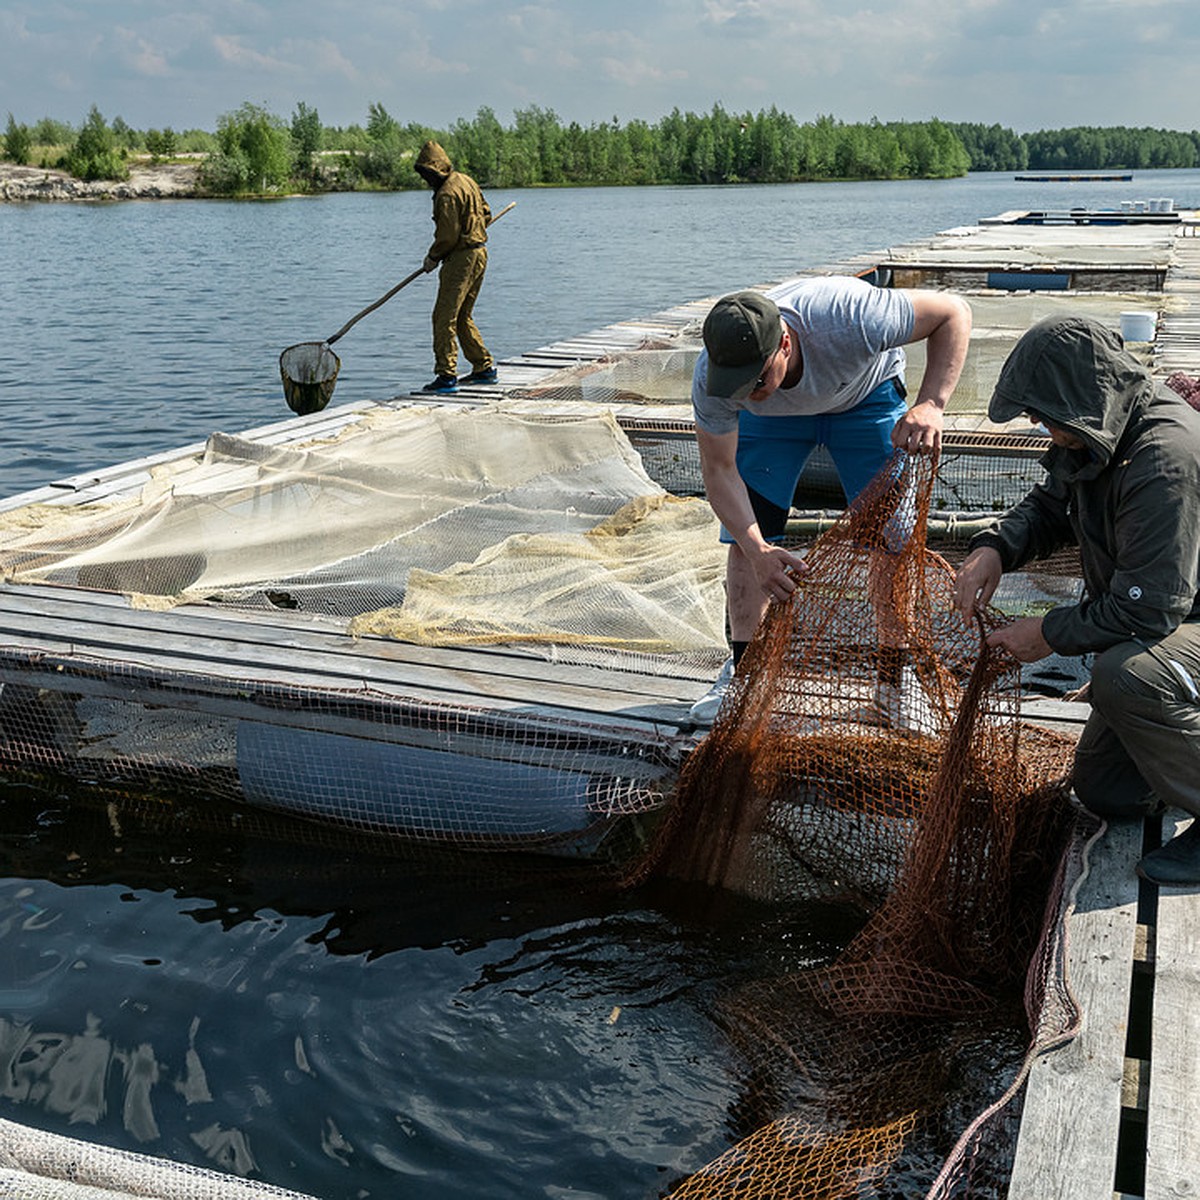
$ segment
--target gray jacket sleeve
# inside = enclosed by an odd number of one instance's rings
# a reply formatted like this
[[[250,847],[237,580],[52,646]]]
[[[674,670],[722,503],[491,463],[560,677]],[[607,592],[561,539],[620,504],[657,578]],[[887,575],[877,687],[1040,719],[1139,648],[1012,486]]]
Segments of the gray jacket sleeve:
[[[1076,536],[1068,514],[1068,498],[1066,486],[1048,476],[1046,482],[1035,486],[1026,497],[991,526],[973,537],[969,549],[988,546],[998,551],[1005,572],[1017,570],[1034,560],[1046,558],[1062,547],[1076,544]]]
[[[1183,471],[1163,456],[1154,455],[1151,470],[1132,471],[1117,484],[1111,499],[1112,532],[1111,557],[1106,547],[1084,548],[1088,596],[1082,603],[1054,608],[1044,618],[1043,633],[1050,645],[1060,653],[1073,654],[1100,650],[1129,639],[1151,644],[1172,632],[1195,611],[1200,570],[1200,527],[1194,471]]]

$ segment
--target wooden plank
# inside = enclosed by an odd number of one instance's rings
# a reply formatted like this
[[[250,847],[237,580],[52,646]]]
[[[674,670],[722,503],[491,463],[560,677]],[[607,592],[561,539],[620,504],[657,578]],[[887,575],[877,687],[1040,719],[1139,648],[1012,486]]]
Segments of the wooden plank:
[[[1200,1092],[1200,890],[1161,887],[1158,897],[1148,1113],[1145,1200],[1170,1200],[1200,1196],[1200,1127],[1196,1107]],[[1190,823],[1189,819],[1175,811],[1163,818],[1164,842]]]
[[[390,720],[396,706],[424,705],[483,716],[529,732],[549,722],[558,734],[570,737],[572,729],[595,738],[603,731],[620,738],[628,754],[632,743],[647,743],[660,750],[689,748],[697,738],[682,732],[663,705],[658,711],[557,705],[549,693],[528,702],[482,696],[467,682],[451,689],[452,674],[441,671],[430,688],[403,686],[393,688],[369,681],[277,670],[229,675],[214,671],[179,677],[180,663],[149,653],[125,665],[125,671],[73,674],[80,662],[68,655],[60,659],[49,652],[16,666],[6,665],[7,652],[0,650],[0,680],[47,690],[142,703],[152,708],[266,719],[264,713],[275,713],[270,722],[314,729],[333,729],[335,725],[326,715],[315,721],[305,713],[321,711],[319,697],[325,693],[341,707],[353,707],[358,713],[357,732]],[[299,709],[286,697],[280,699],[281,689],[302,689],[315,697],[307,709]]]
[[[163,611],[132,609],[123,594],[39,585],[0,585],[0,641],[63,655],[74,653],[116,662],[175,659],[174,670],[259,679],[264,671],[297,682],[311,673],[324,679],[324,686],[355,687],[367,684],[425,695],[443,691],[462,702],[509,703],[535,696],[545,702],[608,712],[636,710],[657,721],[688,725],[685,710],[708,686],[694,675],[631,672],[550,660],[518,646],[432,647],[373,636],[356,639],[347,635],[345,619],[285,610],[234,609],[198,604]],[[1088,706],[1033,696],[1022,703],[1023,718],[1071,733],[1087,720]],[[459,696],[463,686],[479,690],[465,701]]]
[[[1132,869],[1141,853],[1142,824],[1133,821],[1115,822],[1089,849],[1087,870],[1068,921],[1068,980],[1081,1010],[1081,1030],[1073,1040],[1040,1056],[1030,1071],[1008,1197],[1014,1200],[1113,1200],[1125,1043],[1137,918],[1137,879]]]
[[[53,623],[76,628],[81,645],[89,628],[96,639],[104,639],[104,626],[136,627],[150,637],[190,636],[202,644],[214,639],[233,645],[243,643],[250,647],[269,647],[282,654],[305,653],[346,658],[349,670],[358,671],[363,658],[385,659],[399,665],[439,666],[522,678],[533,684],[566,682],[582,688],[604,687],[659,700],[686,700],[711,680],[693,675],[628,671],[556,661],[516,645],[464,647],[428,646],[370,635],[355,639],[347,635],[345,618],[286,610],[255,610],[196,604],[165,611],[133,609],[123,594],[39,585],[0,585],[0,630],[51,627]]]
[[[104,663],[103,672],[114,680],[110,694],[122,692],[121,677],[126,670],[139,669],[161,678],[181,676],[179,691],[203,691],[207,684],[277,686],[314,691],[362,693],[472,709],[522,711],[591,722],[621,721],[631,726],[651,726],[670,737],[686,722],[688,701],[640,696],[621,690],[619,673],[608,675],[609,686],[582,687],[575,683],[531,680],[514,675],[458,669],[445,665],[395,664],[368,658],[352,662],[327,655],[272,652],[270,647],[229,646],[213,639],[206,644],[179,638],[169,641],[151,638],[134,628],[101,644],[70,636],[68,631],[46,632],[17,649],[6,636],[1,658],[16,664],[4,672],[12,679],[29,675],[30,664],[47,663],[48,676],[42,685],[70,691],[57,664]],[[704,690],[704,684],[695,684],[696,697]]]
[[[180,610],[158,613],[65,601],[43,595],[12,605],[12,587],[0,590],[0,645],[16,655],[35,653],[65,660],[93,659],[116,666],[133,665],[161,674],[182,673],[226,684],[241,681],[319,690],[360,691],[365,688],[431,703],[527,711],[566,719],[646,725],[671,737],[687,722],[687,707],[707,686],[706,682],[551,663],[543,659],[423,647],[380,639],[357,640],[293,628],[282,637],[269,637],[261,626]]]

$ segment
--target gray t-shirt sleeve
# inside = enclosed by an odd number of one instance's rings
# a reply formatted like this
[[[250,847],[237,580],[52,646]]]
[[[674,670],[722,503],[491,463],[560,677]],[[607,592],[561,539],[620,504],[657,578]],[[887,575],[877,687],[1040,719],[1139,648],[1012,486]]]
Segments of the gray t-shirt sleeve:
[[[706,392],[708,358],[707,351],[702,349],[695,364],[692,385],[692,404],[695,425],[709,434],[720,435],[736,431],[738,424],[738,412],[742,405],[732,401],[708,396]]]
[[[915,316],[911,300],[902,290],[881,289],[852,277],[827,276],[784,285],[768,293],[779,306],[784,321],[799,336],[805,368],[795,387],[779,390],[766,400],[757,402],[724,400],[705,396],[707,353],[700,351],[693,376],[692,401],[696,426],[717,435],[736,430],[739,409],[748,408],[763,416],[810,415],[848,411],[888,377],[903,377],[906,360],[902,346],[911,339]]]

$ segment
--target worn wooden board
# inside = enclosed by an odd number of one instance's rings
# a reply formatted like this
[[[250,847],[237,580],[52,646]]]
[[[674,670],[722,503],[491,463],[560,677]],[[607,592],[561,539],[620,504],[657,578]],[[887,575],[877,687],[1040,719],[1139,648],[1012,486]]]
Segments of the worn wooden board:
[[[1173,1200],[1200,1196],[1200,1123],[1196,1107],[1200,1091],[1200,889],[1161,888],[1158,895],[1147,1133],[1145,1200]],[[1191,822],[1173,809],[1163,820],[1164,841]]]
[[[1027,1086],[1016,1153],[1008,1194],[1010,1200],[1112,1200],[1118,1143],[1125,1044],[1137,918],[1137,880],[1133,868],[1141,852],[1141,823],[1125,821],[1114,823],[1090,848],[1088,870],[1068,921],[1068,966],[1070,985],[1082,1012],[1082,1027],[1076,1039],[1041,1056],[1034,1065]]]
[[[706,690],[707,680],[668,675],[664,676],[557,662],[512,648],[437,648],[373,637],[350,638],[339,620],[289,612],[256,613],[190,605],[166,612],[132,609],[121,595],[68,588],[0,585],[0,645],[55,658],[85,657],[119,670],[130,663],[150,672],[205,676],[227,684],[241,680],[305,688],[354,691],[369,688],[426,702],[521,711],[587,721],[644,724],[670,737],[685,723],[688,705]]]

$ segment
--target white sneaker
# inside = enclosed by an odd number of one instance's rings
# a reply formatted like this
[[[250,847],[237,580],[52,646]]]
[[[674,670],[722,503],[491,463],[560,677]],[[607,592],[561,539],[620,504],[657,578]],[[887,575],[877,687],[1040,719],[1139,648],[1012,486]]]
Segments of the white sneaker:
[[[938,733],[940,724],[915,670],[909,665],[901,669],[900,685],[880,682],[877,689],[874,704],[879,716],[879,724],[897,731],[919,733],[932,736]]]
[[[723,665],[717,677],[707,692],[690,707],[689,714],[691,720],[697,724],[710,725],[719,711],[734,676],[734,666],[732,656]]]

